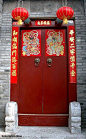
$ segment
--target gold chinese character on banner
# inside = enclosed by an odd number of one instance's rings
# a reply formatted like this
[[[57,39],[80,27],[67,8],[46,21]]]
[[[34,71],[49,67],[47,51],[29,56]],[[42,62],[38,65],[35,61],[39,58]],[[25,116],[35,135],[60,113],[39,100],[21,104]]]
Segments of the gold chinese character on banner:
[[[71,63],[70,68],[71,66],[74,70],[75,64],[73,63]]]
[[[74,31],[72,30],[70,30],[69,34],[73,35],[74,33]]]
[[[70,41],[74,43],[74,37],[70,37]]]
[[[45,22],[41,21],[41,25],[45,24],[43,23]]]
[[[13,32],[13,36],[17,35],[19,33],[14,30]]]
[[[74,55],[75,51],[75,49],[71,49],[70,51],[71,55]]]
[[[47,25],[50,25],[50,21],[47,21]]]
[[[16,63],[17,59],[16,61],[16,57],[12,57],[12,63]]]
[[[71,62],[75,62],[75,56],[71,56],[70,58]]]
[[[13,49],[17,49],[17,47],[16,43],[13,43],[12,48]]]
[[[38,21],[37,24],[40,25],[40,21]]]
[[[16,69],[16,64],[12,64],[12,69]]]
[[[48,22],[44,21],[44,25],[46,25],[46,23]]]
[[[13,53],[11,54],[16,56],[16,52],[18,51],[14,50],[11,52]]]
[[[17,42],[17,37],[14,37],[13,40],[15,42]]]
[[[75,76],[75,71],[73,69],[71,72],[71,76]]]
[[[16,76],[16,70],[12,70],[12,76]]]

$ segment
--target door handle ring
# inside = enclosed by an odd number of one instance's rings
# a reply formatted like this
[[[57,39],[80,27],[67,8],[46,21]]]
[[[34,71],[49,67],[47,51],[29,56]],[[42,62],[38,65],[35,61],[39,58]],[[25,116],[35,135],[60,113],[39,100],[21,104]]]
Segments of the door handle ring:
[[[50,58],[48,58],[47,60],[47,64],[50,68],[52,64],[52,59]]]
[[[35,66],[38,67],[40,62],[40,60],[41,59],[37,58],[35,60]]]

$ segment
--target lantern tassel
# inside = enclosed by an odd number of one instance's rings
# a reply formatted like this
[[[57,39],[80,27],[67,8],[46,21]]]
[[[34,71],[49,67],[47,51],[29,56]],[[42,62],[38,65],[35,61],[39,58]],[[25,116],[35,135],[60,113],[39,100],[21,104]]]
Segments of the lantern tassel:
[[[18,21],[18,25],[22,25],[22,20],[20,18]]]
[[[68,24],[68,21],[66,17],[63,19],[63,24]]]

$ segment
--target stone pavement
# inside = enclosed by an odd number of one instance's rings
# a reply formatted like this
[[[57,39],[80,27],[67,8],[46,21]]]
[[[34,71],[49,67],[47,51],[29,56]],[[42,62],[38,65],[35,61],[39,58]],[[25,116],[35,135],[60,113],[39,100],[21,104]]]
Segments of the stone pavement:
[[[83,129],[81,134],[72,134],[69,132],[69,128],[67,127],[40,127],[32,126],[34,127],[30,126],[19,126],[17,130],[16,134],[11,134],[7,132],[6,131],[5,133],[3,128],[0,129],[0,139],[11,139],[9,138],[16,139],[86,139],[86,129]]]

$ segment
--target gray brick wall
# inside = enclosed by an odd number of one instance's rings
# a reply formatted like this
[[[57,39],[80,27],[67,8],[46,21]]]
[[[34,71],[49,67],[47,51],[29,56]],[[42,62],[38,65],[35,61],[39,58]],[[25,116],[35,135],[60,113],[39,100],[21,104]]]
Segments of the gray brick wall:
[[[80,0],[79,2],[78,0],[74,1],[73,0],[71,1],[73,2],[69,1],[69,4],[71,4],[71,7],[74,9],[75,13],[75,18],[76,34],[76,56],[77,72],[77,101],[80,102],[82,110],[82,127],[86,127],[86,22],[85,11],[86,9],[83,8],[85,8],[84,1]],[[77,6],[74,6],[75,5]]]
[[[1,7],[3,3],[3,13],[1,8],[0,9],[0,25],[1,29],[0,44],[0,124],[1,126],[4,125],[4,113],[5,105],[9,100],[10,102],[10,61],[11,43],[11,31],[12,25],[11,12],[16,6],[17,8],[17,0],[4,0],[4,4],[2,0],[0,2],[0,7]],[[68,0],[68,6],[72,7],[74,10],[76,34],[76,55],[77,73],[77,99],[80,103],[82,108],[82,127],[86,127],[86,7],[86,0]],[[60,0],[24,0],[24,8],[25,8],[29,11],[30,17],[56,17],[56,12],[58,8],[62,7],[62,1]]]
[[[0,28],[1,26],[2,15],[2,11],[3,7],[2,4],[3,6],[3,0],[0,0]]]
[[[11,27],[12,29],[11,24],[12,26],[11,15],[9,14],[2,14],[2,18],[1,31],[0,47],[0,126],[4,125],[4,120],[5,114],[4,109],[5,111],[5,105],[10,99],[10,58],[11,42]]]

